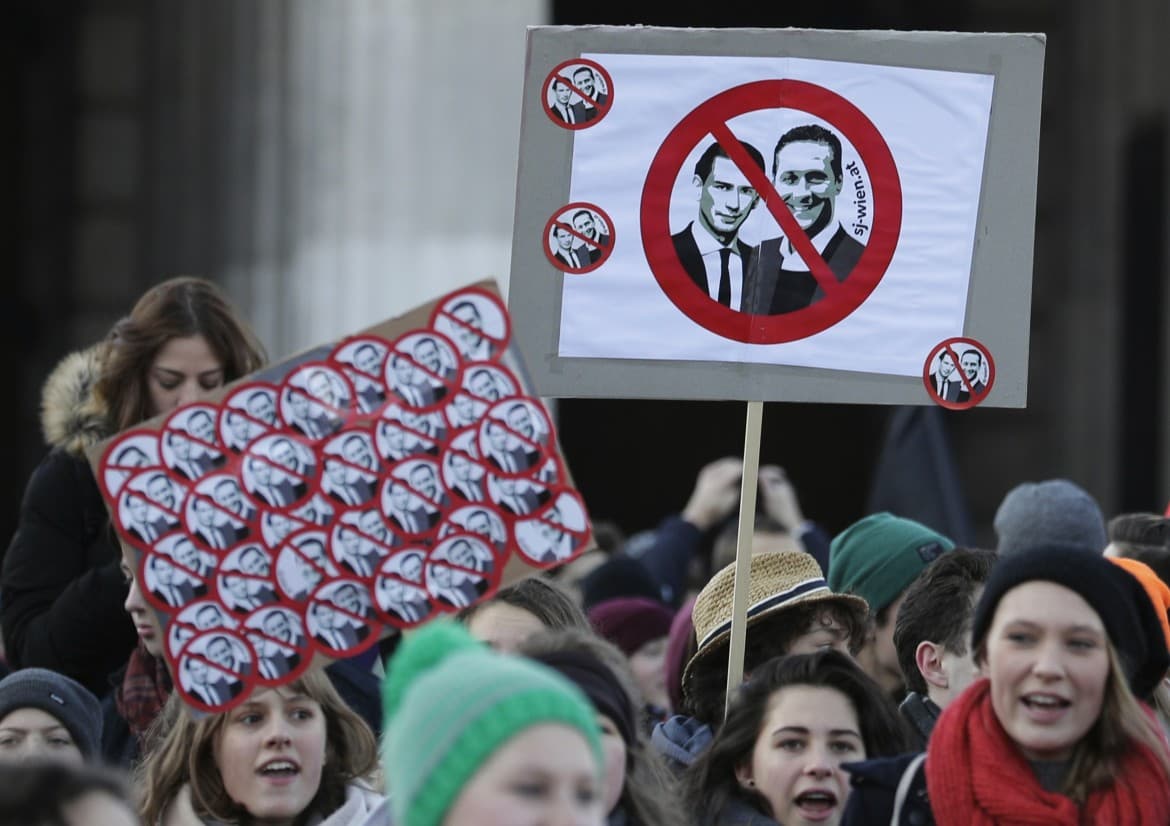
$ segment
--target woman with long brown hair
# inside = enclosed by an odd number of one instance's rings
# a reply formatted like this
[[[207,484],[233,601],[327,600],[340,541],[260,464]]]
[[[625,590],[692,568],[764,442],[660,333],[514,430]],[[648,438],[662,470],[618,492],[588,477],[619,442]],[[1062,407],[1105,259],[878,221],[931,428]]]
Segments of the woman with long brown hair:
[[[127,586],[120,569],[121,554],[109,523],[107,511],[85,451],[115,433],[187,403],[263,366],[263,350],[214,283],[199,278],[178,276],[149,289],[101,343],[65,358],[55,369],[43,389],[42,426],[51,449],[32,474],[23,499],[18,527],[6,554],[0,580],[0,617],[8,659],[13,667],[40,666],[69,675],[100,696],[108,693],[108,676],[124,664],[135,645],[135,631],[122,608]]]

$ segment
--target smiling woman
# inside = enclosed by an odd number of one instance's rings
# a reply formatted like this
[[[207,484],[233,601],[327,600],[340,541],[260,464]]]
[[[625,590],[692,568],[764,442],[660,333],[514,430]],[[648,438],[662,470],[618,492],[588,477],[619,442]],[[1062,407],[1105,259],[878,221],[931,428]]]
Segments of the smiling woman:
[[[178,695],[173,695],[155,725],[162,733],[138,770],[143,822],[168,826],[226,823],[300,824],[310,821],[321,826],[348,826],[367,823],[385,804],[384,797],[373,790],[380,785],[375,737],[367,725],[345,704],[323,672],[313,670],[289,685],[257,691],[249,700],[227,712],[205,716],[196,722],[183,708]]]
[[[101,343],[63,359],[45,384],[42,403],[42,426],[51,449],[29,479],[21,507],[18,529],[5,556],[0,581],[0,618],[9,662],[17,668],[35,666],[53,669],[76,679],[100,697],[108,692],[110,674],[125,664],[134,647],[135,633],[122,608],[127,589],[120,570],[120,553],[109,526],[108,515],[85,451],[113,434],[179,406],[259,368],[264,362],[263,350],[215,284],[200,278],[178,277],[150,288]]]

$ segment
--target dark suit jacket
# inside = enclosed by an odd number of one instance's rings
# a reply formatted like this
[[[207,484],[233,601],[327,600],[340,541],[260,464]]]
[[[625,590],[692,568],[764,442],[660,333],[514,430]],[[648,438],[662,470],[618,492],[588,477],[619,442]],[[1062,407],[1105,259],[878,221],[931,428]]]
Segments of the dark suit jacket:
[[[345,650],[351,648],[369,636],[370,630],[366,625],[355,626],[347,622],[339,628],[333,629],[334,633],[339,634],[343,641]],[[334,642],[323,632],[314,635],[315,639],[328,647],[332,647]]]
[[[703,294],[709,295],[706,269],[693,233],[693,221],[684,230],[671,236],[676,253],[684,269]],[[742,288],[741,307],[744,312],[752,312],[751,299],[753,292],[751,277],[755,270],[755,249],[737,238],[735,243],[741,259],[744,276],[744,282]]]
[[[156,540],[167,534],[178,525],[166,519],[150,520],[150,525],[157,533]],[[143,542],[150,542],[133,524],[128,529],[132,536]]]
[[[372,499],[375,493],[375,488],[374,484],[361,477],[355,481],[344,486],[359,498],[358,504],[363,504]],[[336,491],[332,489],[327,494],[333,499],[343,504],[349,505],[350,503]]]
[[[961,388],[957,394],[955,401],[962,402],[970,401],[972,391],[976,397],[981,396],[985,391],[986,387],[984,383],[976,381],[971,384],[971,391],[969,392],[966,388],[961,386],[961,380],[960,383]]]
[[[227,548],[232,546],[238,539],[237,533],[233,527],[229,525],[205,527],[201,525],[196,528],[195,535],[210,548]],[[216,539],[217,537],[222,544],[217,544]]]
[[[753,298],[754,313],[771,315],[791,312],[808,307],[825,296],[811,272],[782,270],[781,237],[762,240],[754,265],[753,280],[758,286]],[[863,245],[847,233],[843,227],[839,226],[823,250],[823,258],[839,283],[849,276],[865,249]]]
[[[507,512],[519,515],[519,513],[530,513],[549,501],[551,494],[548,490],[542,490],[538,493],[530,488],[522,493],[514,494],[514,498],[521,500],[528,509],[527,511],[518,511],[510,505],[502,498],[499,504]]]
[[[568,104],[568,109],[572,111],[573,121],[576,124],[584,123],[592,119],[582,102],[578,101],[577,103]],[[551,108],[552,113],[557,119],[567,123],[567,121],[555,104]]]
[[[965,392],[957,370],[952,372],[947,380],[947,386],[945,395],[942,388],[943,381],[938,373],[932,374],[932,383],[936,392],[942,400],[952,402],[959,401],[960,391]]]
[[[288,653],[281,651],[276,651],[275,653],[261,658],[260,668],[258,670],[260,675],[264,678],[264,671],[263,664],[268,663],[275,671],[278,678],[287,674],[293,670],[299,665],[301,657],[299,653],[295,651]],[[265,677],[267,679],[274,679],[270,677]]]
[[[554,252],[554,256],[566,269],[573,269],[582,268],[589,265],[593,260],[586,249],[582,248],[573,249],[577,254],[579,265],[575,265],[558,249]]]
[[[398,604],[388,604],[385,610],[406,622],[416,622],[426,618],[431,611],[432,607],[425,599],[411,599]]]
[[[276,507],[288,506],[304,495],[307,489],[306,482],[298,480],[295,484],[287,478],[274,485],[270,486],[276,488],[285,499],[284,503],[276,501],[268,495],[267,487],[257,486],[256,494],[270,505]]]
[[[465,482],[454,480],[450,487],[452,493],[467,501],[485,501],[487,497],[482,480],[470,480]],[[472,494],[478,494],[478,496]]]
[[[532,467],[539,459],[539,452],[535,450],[529,450],[519,445],[516,449],[505,451],[515,463],[519,471],[523,471]],[[489,454],[488,461],[494,467],[501,470],[509,471],[504,462],[497,458],[497,454],[493,452]]]

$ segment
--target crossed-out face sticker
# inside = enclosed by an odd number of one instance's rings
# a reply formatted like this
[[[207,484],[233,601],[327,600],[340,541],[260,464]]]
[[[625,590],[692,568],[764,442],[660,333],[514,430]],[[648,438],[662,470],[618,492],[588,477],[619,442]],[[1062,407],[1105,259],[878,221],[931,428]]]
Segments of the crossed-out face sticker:
[[[579,58],[559,64],[551,70],[542,87],[542,91],[546,113],[552,122],[562,128],[573,130],[585,128],[602,121],[612,104],[613,84],[609,74],[602,65],[594,61]]]
[[[375,498],[378,476],[382,469],[371,434],[368,429],[346,429],[341,431],[324,445],[321,456],[323,470],[321,482],[321,491],[341,508],[362,507]]]
[[[389,477],[383,483],[380,501],[383,514],[394,531],[413,541],[432,533],[441,517],[441,511],[450,504],[450,500],[440,481],[437,461],[427,459],[409,459],[392,466]]]
[[[169,614],[209,594],[208,578],[214,569],[214,560],[209,560],[186,536],[175,534],[160,541],[153,550],[148,551],[142,556],[139,580],[143,586],[143,595],[155,607]]]
[[[507,346],[510,338],[510,323],[504,307],[498,298],[483,290],[469,289],[450,296],[433,310],[429,325],[454,343],[465,362],[486,361],[499,358]]]
[[[440,526],[438,535],[441,540],[455,533],[470,533],[475,535],[492,548],[496,555],[502,558],[506,553],[508,542],[508,528],[496,507],[490,502],[463,506],[451,511]]]
[[[474,363],[467,366],[462,384],[463,389],[477,400],[490,405],[505,398],[519,394],[521,385],[511,371],[501,365],[489,363]]]
[[[238,626],[237,620],[230,616],[219,602],[211,599],[202,599],[185,606],[170,622],[167,631],[167,652],[173,660],[177,660],[182,647],[191,639],[199,633],[219,628],[231,630]]]
[[[512,397],[496,403],[491,407],[479,426],[478,451],[495,475],[533,477],[550,457],[552,438],[551,424],[542,407],[533,400],[522,397]]]
[[[479,462],[477,452],[474,448],[475,441],[474,432],[467,430],[452,441],[442,455],[442,479],[444,487],[448,490],[455,501],[474,502],[488,502],[488,497],[486,476],[488,471]]]
[[[264,545],[269,549],[279,549],[288,536],[306,527],[305,523],[282,512],[274,510],[264,510],[260,518],[261,536]]]
[[[222,552],[249,538],[251,531],[248,523],[255,515],[256,509],[245,500],[235,477],[231,474],[223,473],[204,477],[188,495],[183,508],[185,531],[205,547],[214,551]]]
[[[142,469],[161,466],[157,433],[150,431],[131,431],[124,434],[108,446],[100,461],[101,478],[111,497],[116,497],[127,480],[136,472]]]
[[[430,331],[412,331],[397,339],[386,362],[385,382],[390,392],[387,397],[417,411],[436,410],[458,386],[462,373],[462,361],[455,346],[442,334]]]
[[[198,635],[189,640],[179,655],[176,672],[178,686],[189,703],[197,708],[208,711],[221,711],[231,707],[248,696],[255,664],[255,656],[250,643],[235,631],[216,629]]]
[[[251,441],[279,426],[277,419],[277,386],[265,383],[250,383],[236,389],[224,399],[219,412],[219,424],[218,428],[220,443],[233,453],[242,453]]]
[[[218,408],[208,404],[193,404],[178,409],[165,422],[161,435],[161,456],[164,465],[179,478],[189,482],[196,480],[224,464],[227,459],[218,447],[216,424]]]
[[[437,455],[440,444],[447,436],[447,427],[442,415],[437,412],[420,413],[396,403],[391,403],[384,408],[375,427],[376,452],[385,462],[392,463],[414,456]]]
[[[444,539],[433,548],[428,556],[426,568],[426,586],[437,607],[449,611],[456,611],[469,606],[492,592],[501,572],[491,548],[478,536],[466,533],[455,533]]]
[[[488,475],[489,499],[508,517],[528,515],[534,513],[551,500],[552,496],[547,486],[528,479]]]
[[[330,355],[329,360],[342,366],[354,389],[358,407],[362,413],[370,414],[376,411],[386,402],[386,390],[384,379],[385,362],[389,351],[389,343],[379,338],[371,336],[361,336],[344,340]]]
[[[278,552],[276,564],[276,581],[280,594],[289,602],[304,603],[316,588],[326,579],[336,577],[338,572],[328,556],[328,532],[312,528],[290,535]]]
[[[306,614],[306,625],[311,639],[315,647],[327,656],[334,657],[354,654],[372,645],[378,639],[371,629],[374,621],[370,592],[367,583],[354,579],[341,579],[321,586],[312,596]]]
[[[180,505],[187,490],[168,477],[165,471],[158,469],[148,469],[135,474],[123,484],[118,502],[117,518],[122,534],[134,545],[142,550],[147,550],[159,539],[180,528]]]
[[[276,601],[278,597],[272,580],[272,559],[270,553],[258,543],[250,543],[235,550],[225,557],[218,569],[217,590],[220,601],[234,613],[243,615]]]
[[[952,337],[933,348],[924,365],[923,378],[928,394],[940,406],[950,409],[966,409],[976,406],[986,398],[994,382],[995,376],[995,364],[990,352],[984,345],[972,338]]]
[[[290,512],[306,502],[314,491],[317,469],[316,458],[311,448],[291,435],[279,433],[262,437],[251,443],[242,457],[242,478],[245,491],[259,506]]]
[[[382,621],[396,628],[407,628],[415,626],[430,616],[434,609],[423,583],[423,576],[428,550],[421,548],[403,548],[384,560],[377,573],[374,594],[376,612]]]
[[[575,491],[560,489],[548,505],[529,516],[517,520],[512,527],[519,552],[532,564],[543,566],[556,565],[569,559],[585,544],[589,536],[588,521],[583,502]]]
[[[279,411],[281,419],[287,427],[312,442],[317,442],[337,432],[348,420],[355,405],[353,388],[344,372],[329,362],[307,362],[287,376],[281,386]]]
[[[287,607],[277,606],[267,606],[252,612],[244,621],[245,634],[256,654],[257,664],[255,681],[259,685],[270,686],[293,679],[307,669],[311,661],[311,652],[305,633],[301,616]]]
[[[345,514],[333,525],[330,536],[330,554],[340,568],[363,580],[371,579],[383,560],[391,550],[389,545],[365,535],[360,525],[361,520],[364,515],[369,528],[374,531],[384,530],[384,524],[376,509],[360,512],[352,511]]]

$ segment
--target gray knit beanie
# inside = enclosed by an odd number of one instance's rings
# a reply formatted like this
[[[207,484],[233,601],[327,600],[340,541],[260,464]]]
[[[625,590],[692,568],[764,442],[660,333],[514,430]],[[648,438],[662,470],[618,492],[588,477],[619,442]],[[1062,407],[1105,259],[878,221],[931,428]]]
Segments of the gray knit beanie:
[[[1067,479],[1050,479],[1039,482],[1020,483],[1003,498],[994,518],[994,528],[998,538],[997,551],[1001,557],[1036,547],[1058,545],[1074,550],[1081,549],[1100,554],[1108,542],[1103,514],[1096,500],[1083,489]]]
[[[15,671],[0,681],[0,723],[12,712],[26,708],[36,708],[57,719],[70,733],[81,754],[88,759],[98,756],[102,729],[102,714],[99,702],[91,692],[67,676],[43,668],[25,668]]]

